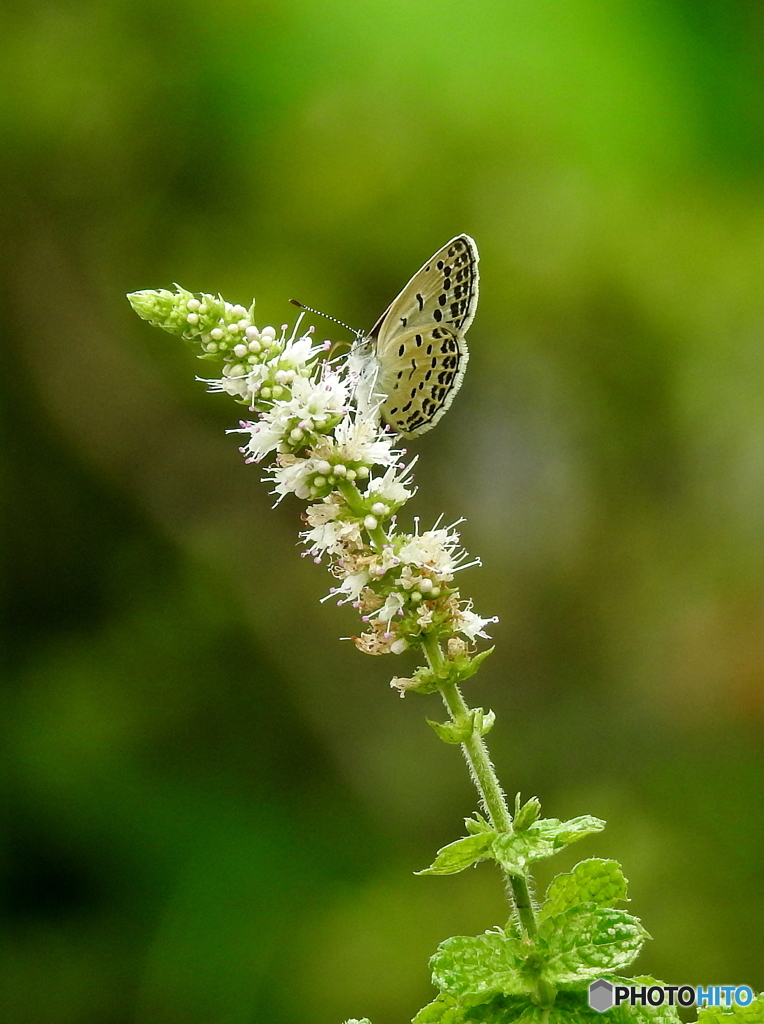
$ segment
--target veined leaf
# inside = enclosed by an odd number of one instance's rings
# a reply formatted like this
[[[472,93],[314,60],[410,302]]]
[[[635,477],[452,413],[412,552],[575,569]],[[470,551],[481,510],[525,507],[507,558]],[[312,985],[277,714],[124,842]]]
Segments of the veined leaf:
[[[540,914],[541,918],[552,917],[583,903],[591,903],[603,907],[612,907],[616,903],[627,899],[627,881],[623,875],[621,867],[616,861],[593,858],[579,862],[570,873],[557,875],[550,884]]]
[[[534,821],[524,832],[498,836],[494,844],[494,856],[510,874],[523,874],[531,862],[551,856],[566,846],[604,828],[605,822],[591,816],[583,816],[564,822],[555,819],[545,818]]]
[[[488,1001],[496,995],[523,995],[533,989],[535,981],[523,972],[526,955],[521,941],[498,932],[488,932],[476,937],[455,936],[443,942],[431,960],[433,984],[463,1005],[471,1005]]]
[[[620,910],[584,904],[543,920],[539,926],[538,939],[539,950],[545,962],[542,975],[557,986],[594,979],[606,974],[622,970],[636,958],[648,934],[636,918]]]
[[[762,1024],[764,1020],[764,993],[744,1007],[735,1005],[731,1010],[727,1011],[722,1007],[705,1007],[699,1010],[697,1024]]]
[[[492,832],[482,832],[461,838],[439,850],[432,865],[416,873],[420,875],[445,875],[457,873],[489,856],[496,833]]]

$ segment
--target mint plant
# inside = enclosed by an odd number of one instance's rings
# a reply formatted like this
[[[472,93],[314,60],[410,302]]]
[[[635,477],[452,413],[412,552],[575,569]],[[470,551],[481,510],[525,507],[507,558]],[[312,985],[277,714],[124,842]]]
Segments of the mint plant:
[[[450,875],[483,860],[493,860],[506,879],[510,910],[508,921],[479,936],[456,936],[443,941],[429,962],[438,996],[415,1016],[413,1024],[581,1024],[602,1020],[615,1024],[678,1024],[681,1020],[676,1005],[615,1005],[604,1016],[589,1004],[589,985],[600,979],[615,985],[657,986],[655,979],[623,977],[649,936],[637,918],[623,909],[628,887],[619,863],[594,857],[553,878],[542,901],[533,897],[532,865],[604,828],[604,822],[587,814],[567,821],[542,817],[539,799],[515,800],[511,811],[490,758],[485,737],[496,721],[492,712],[467,705],[460,689],[494,648],[475,648],[493,620],[479,616],[454,583],[457,572],[474,564],[460,547],[457,523],[404,532],[398,528],[398,512],[413,496],[412,461],[405,463],[391,431],[380,425],[373,409],[355,404],[356,372],[348,358],[330,359],[328,343],[314,344],[312,329],[299,334],[302,314],[292,332],[254,325],[254,303],[248,308],[177,287],[175,291],[140,291],[127,296],[135,311],[147,321],[194,344],[200,358],[223,365],[219,376],[207,381],[210,390],[225,392],[247,408],[248,415],[235,430],[243,436],[242,452],[249,463],[267,462],[267,476],[279,503],[288,493],[305,502],[303,543],[315,563],[326,563],[336,582],[327,595],[359,612],[362,630],[352,640],[361,652],[376,656],[414,651],[423,660],[409,677],[394,676],[390,684],[402,695],[439,693],[448,712],[447,721],[428,721],[439,740],[461,747],[479,796],[480,811],[465,820],[466,834],[443,848],[420,874]],[[764,1024],[764,997],[725,1013],[719,1006],[700,1010],[697,1024]]]

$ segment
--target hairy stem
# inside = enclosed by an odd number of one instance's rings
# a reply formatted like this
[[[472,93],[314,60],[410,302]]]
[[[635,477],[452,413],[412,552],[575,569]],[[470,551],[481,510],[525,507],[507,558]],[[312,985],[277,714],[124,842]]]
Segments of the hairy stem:
[[[484,738],[474,729],[462,745],[463,752],[484,808],[491,822],[498,831],[509,833],[513,831],[512,818]],[[537,927],[527,880],[523,875],[507,874],[517,917],[526,935],[531,939],[536,935]],[[453,721],[459,725],[468,724],[472,713],[455,682],[449,681],[440,686],[441,695]],[[435,670],[443,665],[444,656],[436,637],[426,637],[423,646],[431,668]]]

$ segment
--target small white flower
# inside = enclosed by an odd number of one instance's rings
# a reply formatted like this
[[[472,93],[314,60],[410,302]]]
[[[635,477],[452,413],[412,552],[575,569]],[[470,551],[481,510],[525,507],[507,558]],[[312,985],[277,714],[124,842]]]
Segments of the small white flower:
[[[358,600],[362,592],[369,583],[369,575],[367,570],[361,570],[345,577],[340,586],[336,589],[335,594],[340,593],[344,595],[344,599],[343,603],[350,601],[354,602]]]
[[[395,464],[389,464],[387,469],[381,477],[371,478],[368,482],[364,494],[369,497],[373,494],[382,500],[398,506],[403,504],[413,496],[415,489],[409,489],[406,485],[410,483],[409,475],[412,464],[402,470]]]
[[[332,500],[332,496],[329,496],[326,500],[318,504],[309,506],[306,512],[306,516],[308,523],[312,526],[318,526],[337,519],[343,507],[341,503]]]
[[[393,545],[385,545],[381,552],[376,552],[370,564],[369,570],[372,577],[378,579],[385,575],[389,569],[396,567],[399,563],[399,560],[392,546]]]
[[[322,351],[322,347],[313,345],[311,337],[308,333],[298,338],[292,337],[286,344],[279,358],[279,363],[295,369],[303,368]]]
[[[422,631],[423,632],[427,632],[432,625],[433,621],[433,608],[428,608],[425,604],[419,611],[417,615],[417,623]]]
[[[258,422],[242,421],[240,428],[228,432],[248,433],[250,437],[247,443],[239,448],[249,463],[259,461],[276,448],[281,442],[284,433],[279,424],[270,419],[264,417]]]
[[[435,572],[441,579],[450,580],[460,561],[465,557],[463,552],[458,552],[459,535],[454,531],[440,527],[409,538],[398,551],[399,559],[409,564],[428,568]]]
[[[356,415],[357,416],[346,416],[338,425],[334,433],[339,456],[342,461],[392,466],[401,454],[393,449],[394,441],[392,435],[380,433],[373,423]]]
[[[256,363],[246,370],[240,365],[229,366],[225,368],[223,379],[208,381],[208,389],[212,392],[220,391],[235,397],[237,396],[246,399],[253,405],[264,381],[268,379],[269,372],[267,366],[260,363]]]
[[[259,461],[276,448],[286,439],[297,422],[303,431],[321,430],[329,417],[337,417],[343,414],[348,395],[347,385],[334,370],[323,374],[319,380],[310,380],[300,376],[293,381],[291,398],[275,401],[270,409],[262,413],[259,422],[243,423],[238,432],[250,434],[250,440],[240,449],[252,461]]]
[[[393,590],[387,597],[383,605],[375,612],[370,617],[389,623],[392,619],[404,607],[405,599],[398,590]]]
[[[311,422],[322,427],[329,418],[341,417],[346,411],[349,397],[349,388],[342,376],[334,370],[330,369],[323,372],[319,379],[307,379],[302,376],[295,378],[292,387],[292,399],[284,405],[288,405],[290,414],[305,424],[304,429],[311,430]]]
[[[279,464],[271,468],[271,477],[274,483],[274,493],[279,494],[279,500],[289,493],[293,493],[299,498],[306,501],[311,495],[311,489],[310,480],[315,476],[315,460],[283,455]]]
[[[478,636],[490,640],[490,636],[484,631],[484,627],[490,623],[499,621],[497,617],[486,618],[482,618],[469,608],[461,609],[458,616],[454,624],[454,628],[466,636],[473,642]]]
[[[349,546],[361,547],[361,534],[359,524],[354,520],[345,520],[338,517],[345,508],[332,500],[308,507],[306,518],[311,528],[302,535],[312,555],[319,556],[324,553],[343,555]],[[368,569],[364,569],[365,581],[369,579]]]

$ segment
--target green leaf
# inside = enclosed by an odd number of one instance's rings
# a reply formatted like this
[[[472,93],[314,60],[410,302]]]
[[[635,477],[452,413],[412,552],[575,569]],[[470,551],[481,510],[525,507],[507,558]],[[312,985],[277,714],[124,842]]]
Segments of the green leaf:
[[[628,966],[637,956],[648,934],[637,919],[623,911],[584,903],[553,917],[547,917],[540,923],[538,935],[539,951],[544,962],[543,977],[559,985],[595,979]]]
[[[699,1012],[697,1024],[762,1024],[764,1020],[764,993],[744,1007],[735,1005],[732,1009],[728,1010],[722,1007],[704,1007]]]
[[[494,650],[495,646],[492,647],[472,657],[464,653],[458,654],[447,662],[449,669],[449,679],[454,682],[459,683],[464,681],[474,675],[482,663]]]
[[[622,1005],[611,1009],[603,1014],[591,1009],[588,1004],[588,991],[560,992],[549,1017],[549,1024],[681,1024],[681,1020],[674,1007],[632,1007]],[[642,983],[642,979],[618,979],[621,984]],[[645,979],[646,983],[657,984],[653,979]],[[612,982],[616,983],[616,979],[611,977]]]
[[[552,917],[583,903],[591,903],[603,907],[612,907],[616,903],[627,899],[627,882],[622,872],[621,866],[616,861],[593,858],[579,862],[570,873],[560,874],[553,879],[548,888],[545,901],[540,912],[540,918]]]
[[[457,873],[489,856],[496,833],[492,831],[474,834],[460,839],[440,849],[437,853],[436,858],[431,866],[415,873],[419,875],[447,875]]]
[[[640,1006],[622,1006],[608,1012],[609,1016],[608,1024],[682,1024],[682,1019],[679,1015],[676,1007],[664,1005],[660,1007]]]
[[[472,1024],[477,1022],[495,1024],[681,1024],[681,1020],[673,1007],[620,1007],[612,1009],[603,1015],[589,1007],[587,992],[561,992],[547,1016],[541,1008],[521,997],[497,997],[488,1004],[466,1009],[462,1017],[444,1018],[442,1024]]]
[[[475,937],[456,936],[444,941],[430,960],[433,984],[442,991],[455,998],[463,1005],[473,1005],[488,1001],[496,995],[516,995],[527,994],[535,986],[535,979],[524,973],[523,968],[527,957],[522,941],[508,936],[495,930]]]
[[[452,998],[445,996],[439,996],[438,998],[421,1009],[412,1020],[412,1024],[460,1024],[463,1020],[463,1013]]]
[[[549,1016],[549,1024],[615,1024],[612,1015],[615,1011],[609,1011],[606,1017],[591,1008],[588,1003],[588,993],[581,991],[576,992],[560,992]]]
[[[524,832],[499,835],[494,844],[494,855],[509,874],[524,874],[529,863],[551,856],[566,846],[604,828],[605,822],[591,816],[583,816],[564,822],[555,819],[545,818],[532,823]]]
[[[413,1020],[411,1024],[511,1024],[536,1022],[542,1024],[542,1018],[535,1015],[538,1008],[525,996],[500,996],[488,1002],[474,1006],[462,1006],[451,996],[441,994],[436,1000],[420,1010]]]
[[[411,1024],[681,1024],[681,1019],[676,1008],[665,1005],[661,1007],[620,1005],[602,1014],[588,1006],[588,988],[571,991],[560,991],[548,1015],[525,995],[496,995],[486,1002],[469,1006],[461,1005],[455,997],[443,993],[432,1003],[422,1009]],[[627,978],[607,975],[614,984],[661,985],[655,979],[647,977]],[[707,1024],[739,1024],[728,1015],[721,1018],[708,1019]],[[764,1018],[758,1016],[752,1021],[749,1017],[744,1024],[760,1024]]]
[[[605,1020],[610,1024],[682,1024],[682,1019],[679,1014],[678,1008],[665,1004],[659,1007],[637,1005],[633,1007],[624,1004],[607,1012]],[[644,986],[648,988],[655,986],[664,986],[664,982],[649,976],[641,976],[630,978],[610,976],[609,980],[614,984]]]
[[[470,710],[464,721],[454,721],[443,723],[439,723],[426,718],[427,723],[432,727],[442,741],[453,744],[460,744],[466,742],[474,734],[484,736],[491,729],[495,722],[495,714],[491,711],[485,712],[481,707]]]
[[[475,673],[482,662],[494,649],[493,647],[473,657],[463,653],[458,654],[452,658],[447,658],[435,669],[423,666],[417,669],[410,678],[393,677],[390,685],[404,694],[410,692],[425,694],[436,691],[449,682],[458,683],[464,681]],[[482,736],[494,725],[495,717],[491,711],[485,713],[484,721],[478,726]],[[483,715],[482,709],[476,709]]]
[[[431,726],[441,740],[450,744],[460,744],[465,742],[472,734],[475,729],[471,718],[463,723],[450,722],[440,723],[426,718],[427,724]]]

